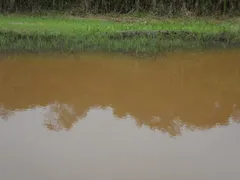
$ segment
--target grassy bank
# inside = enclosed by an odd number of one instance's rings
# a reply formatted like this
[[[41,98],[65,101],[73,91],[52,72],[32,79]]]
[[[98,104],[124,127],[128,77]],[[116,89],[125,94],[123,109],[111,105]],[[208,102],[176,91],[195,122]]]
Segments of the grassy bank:
[[[240,22],[232,20],[195,19],[170,19],[136,18],[124,17],[120,18],[98,17],[81,18],[71,17],[48,17],[13,16],[6,16],[0,15],[0,51],[84,51],[88,50],[111,51],[122,51],[127,52],[131,51],[140,52],[157,52],[163,50],[170,50],[182,48],[198,48],[218,46],[231,46],[240,44]]]

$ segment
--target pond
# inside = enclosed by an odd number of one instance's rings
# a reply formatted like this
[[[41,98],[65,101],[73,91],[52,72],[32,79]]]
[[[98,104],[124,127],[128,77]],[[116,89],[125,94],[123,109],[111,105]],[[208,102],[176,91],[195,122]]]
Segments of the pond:
[[[38,180],[77,180],[81,179],[88,180],[144,180],[148,179],[157,180],[161,179],[174,180],[211,180],[240,179],[240,160],[239,156],[240,148],[240,49],[236,50],[214,50],[202,52],[177,52],[144,59],[139,57],[114,53],[40,54],[28,54],[0,55],[0,180],[9,180],[29,179]]]

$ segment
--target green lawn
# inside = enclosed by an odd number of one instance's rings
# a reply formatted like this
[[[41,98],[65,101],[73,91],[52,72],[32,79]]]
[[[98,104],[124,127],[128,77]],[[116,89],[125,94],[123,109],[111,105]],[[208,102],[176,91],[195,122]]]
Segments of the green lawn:
[[[64,51],[82,51],[89,50],[112,51],[127,51],[147,52],[152,51],[156,52],[160,49],[168,49],[205,46],[203,43],[210,43],[210,47],[212,46],[211,41],[213,41],[224,36],[225,41],[240,44],[240,23],[228,20],[223,21],[219,21],[211,19],[165,19],[159,20],[151,18],[139,19],[135,18],[134,22],[128,22],[122,17],[118,18],[117,21],[109,18],[110,17],[101,17],[83,18],[60,16],[55,17],[51,16],[42,17],[35,17],[19,15],[14,15],[8,16],[0,15],[0,51],[43,51],[57,50]],[[170,32],[178,31],[177,35],[173,33],[165,37],[160,36],[155,38],[151,38],[138,35],[133,37],[123,38],[115,32],[128,31],[151,31],[153,30],[166,30]],[[185,35],[183,31],[190,32],[191,35]],[[106,32],[110,32],[105,37],[104,33]],[[194,33],[194,37],[192,37],[191,33]],[[113,37],[118,37],[115,39],[110,39]]]
[[[74,35],[91,34],[99,32],[110,32],[132,30],[181,30],[193,32],[204,33],[217,33],[225,31],[232,33],[240,32],[240,23],[236,23],[229,21],[215,21],[211,20],[191,19],[181,19],[149,20],[143,20],[136,22],[117,22],[113,20],[96,19],[88,18],[85,19],[81,18],[75,18],[47,17],[10,16],[4,16],[0,15],[0,31],[13,31],[29,33],[35,32],[42,33],[44,32],[61,34],[66,35]]]

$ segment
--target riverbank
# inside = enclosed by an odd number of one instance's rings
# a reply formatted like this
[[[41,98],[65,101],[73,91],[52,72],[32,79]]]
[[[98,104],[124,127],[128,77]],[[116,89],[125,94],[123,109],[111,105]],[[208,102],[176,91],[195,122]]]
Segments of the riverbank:
[[[0,15],[0,51],[35,51],[33,52],[46,51],[108,51],[135,52],[156,52],[168,50],[191,48],[225,47],[231,46],[240,45],[240,22],[229,19],[225,20],[207,19],[195,19],[191,18],[185,19],[171,19],[141,18],[122,17],[114,18],[107,16],[102,17],[98,16],[81,18],[61,16],[46,16],[34,17],[19,15],[14,15],[6,16]]]

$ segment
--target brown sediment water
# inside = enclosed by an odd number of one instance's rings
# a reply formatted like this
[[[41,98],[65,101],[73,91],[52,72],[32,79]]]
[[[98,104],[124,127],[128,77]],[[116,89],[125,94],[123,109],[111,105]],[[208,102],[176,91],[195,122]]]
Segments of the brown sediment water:
[[[77,180],[81,179],[120,180],[144,179],[193,180],[213,180],[240,179],[240,143],[240,50],[221,50],[219,51],[193,52],[182,52],[172,53],[154,58],[141,59],[137,57],[112,53],[50,54],[23,54],[4,56],[0,57],[0,179],[5,180],[34,179],[39,180],[66,179]]]

